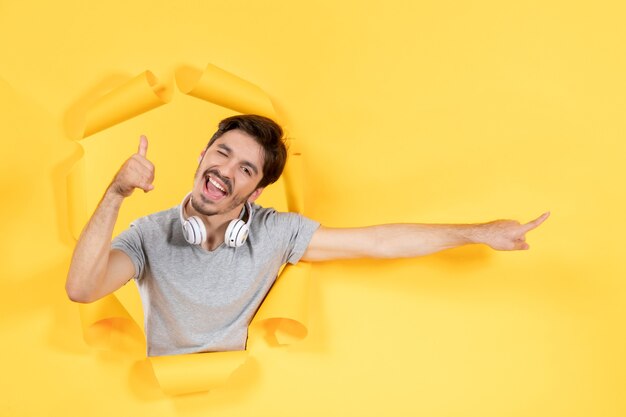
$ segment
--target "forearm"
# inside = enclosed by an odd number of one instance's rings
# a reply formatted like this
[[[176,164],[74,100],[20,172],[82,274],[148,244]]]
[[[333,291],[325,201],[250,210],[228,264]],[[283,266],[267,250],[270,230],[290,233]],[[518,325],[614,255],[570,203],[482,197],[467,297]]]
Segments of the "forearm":
[[[422,256],[437,252],[442,250],[454,248],[468,244],[481,243],[481,232],[485,225],[479,224],[388,224],[366,228],[365,236],[370,235],[373,242],[367,254],[368,257],[381,258],[400,258]]]
[[[82,302],[92,301],[98,291],[103,285],[110,254],[110,246],[113,230],[118,217],[119,211],[124,197],[114,191],[109,187],[103,197],[89,221],[83,230],[76,245],[70,266],[66,283],[66,291],[71,300]]]

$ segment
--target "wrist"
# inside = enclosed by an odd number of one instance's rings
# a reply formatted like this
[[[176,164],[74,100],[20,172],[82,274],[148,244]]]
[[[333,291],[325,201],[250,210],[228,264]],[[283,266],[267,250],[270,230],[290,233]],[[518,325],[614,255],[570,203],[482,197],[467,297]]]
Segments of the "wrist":
[[[472,224],[467,226],[465,233],[465,237],[470,244],[484,244],[486,241],[486,237],[488,226],[485,222],[481,224]]]
[[[101,202],[107,206],[110,206],[115,208],[119,208],[125,198],[125,194],[124,196],[114,182],[107,188]]]

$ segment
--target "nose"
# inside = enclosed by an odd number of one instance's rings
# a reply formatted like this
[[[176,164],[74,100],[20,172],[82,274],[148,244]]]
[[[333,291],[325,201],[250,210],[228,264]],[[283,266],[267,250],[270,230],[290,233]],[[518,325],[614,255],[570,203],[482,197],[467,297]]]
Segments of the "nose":
[[[219,170],[222,175],[232,180],[235,176],[235,174],[237,167],[236,161],[232,160],[232,159],[222,165]]]

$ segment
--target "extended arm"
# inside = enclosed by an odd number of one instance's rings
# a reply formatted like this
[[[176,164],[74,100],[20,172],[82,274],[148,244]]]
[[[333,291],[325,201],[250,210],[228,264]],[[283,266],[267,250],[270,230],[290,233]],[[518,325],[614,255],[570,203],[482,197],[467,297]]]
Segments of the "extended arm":
[[[467,244],[483,243],[497,250],[527,250],[529,246],[525,240],[526,233],[537,227],[548,218],[549,213],[545,213],[538,218],[526,224],[511,220],[499,220],[488,223],[461,225],[413,224],[393,224],[372,226],[360,228],[330,228],[322,227],[316,231],[303,257],[307,261],[318,261],[353,258],[397,258],[421,256]]]
[[[147,139],[142,136],[139,147],[139,151],[128,159],[120,169],[106,191],[96,210],[83,230],[75,248],[70,266],[66,283],[66,292],[71,300],[79,302],[92,302],[116,290],[126,283],[135,273],[134,265],[130,259],[125,253],[115,250],[110,250],[110,246],[113,230],[124,198],[130,196],[135,188],[140,188],[147,192],[153,189],[152,182],[154,178],[154,166],[146,159],[147,145]]]

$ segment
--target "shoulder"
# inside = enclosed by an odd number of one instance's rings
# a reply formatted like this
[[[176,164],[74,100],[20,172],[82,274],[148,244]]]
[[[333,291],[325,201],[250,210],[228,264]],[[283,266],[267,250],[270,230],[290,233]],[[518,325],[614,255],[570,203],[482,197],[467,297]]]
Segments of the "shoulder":
[[[177,223],[180,223],[179,216],[179,207],[177,206],[171,208],[144,216],[137,219],[131,223],[131,227],[138,228],[144,233],[155,232],[161,232],[170,231],[173,226]]]
[[[179,206],[175,206],[161,211],[152,213],[141,217],[136,219],[133,223],[142,224],[156,223],[160,223],[170,221],[179,217]]]
[[[273,222],[283,222],[288,221],[294,219],[304,218],[303,216],[297,213],[289,212],[282,212],[277,210],[272,207],[263,207],[256,204],[252,204],[252,217],[251,224],[267,224]]]
[[[164,245],[184,246],[184,238],[179,216],[179,205],[169,209],[147,215],[134,220],[127,229],[121,232],[114,240],[114,242],[127,240],[136,242],[146,248],[158,248]]]
[[[263,207],[257,204],[251,204],[252,212],[252,218],[251,223],[261,223],[269,218],[281,214],[277,210],[272,207]]]
[[[320,224],[298,213],[290,212],[281,212],[271,207],[267,208],[260,206],[256,204],[252,204],[252,213],[251,228],[256,229],[263,229],[268,231],[283,230],[297,230],[306,227],[312,227],[317,228]]]

